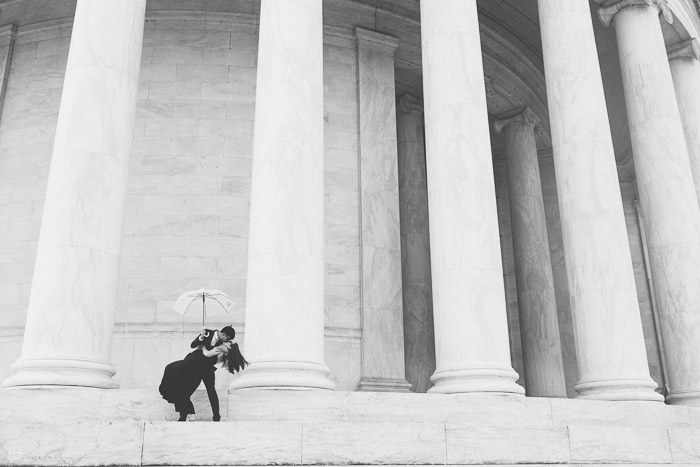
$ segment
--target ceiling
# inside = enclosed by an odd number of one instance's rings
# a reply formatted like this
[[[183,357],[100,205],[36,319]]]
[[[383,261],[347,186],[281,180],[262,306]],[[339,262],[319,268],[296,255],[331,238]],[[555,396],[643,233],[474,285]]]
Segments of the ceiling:
[[[397,75],[397,90],[422,95],[420,31],[420,5],[418,0],[324,0],[324,22],[343,28],[365,27],[396,36],[401,40],[396,53]],[[542,53],[536,0],[477,0],[482,34],[482,46],[486,47],[484,36],[497,37],[504,49],[508,47],[509,53],[493,57],[489,62],[500,61],[504,67],[511,67],[515,76],[527,67],[543,77]],[[629,135],[613,28],[605,29],[595,16],[595,7],[608,0],[590,0],[593,21],[608,106],[608,110],[618,163],[623,167],[631,164]],[[12,23],[21,26],[54,19],[72,18],[77,0],[0,0],[0,26]],[[202,10],[231,13],[259,14],[260,0],[148,0],[148,10]],[[698,0],[670,0],[679,9],[684,9],[688,17],[700,24],[695,16]],[[683,34],[682,27],[677,24],[663,27],[667,42],[675,40]],[[507,63],[515,59],[519,64]]]

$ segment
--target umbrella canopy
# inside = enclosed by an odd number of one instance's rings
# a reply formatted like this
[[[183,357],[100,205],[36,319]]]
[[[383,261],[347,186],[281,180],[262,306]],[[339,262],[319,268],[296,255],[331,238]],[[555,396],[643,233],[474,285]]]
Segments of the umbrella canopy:
[[[206,317],[228,313],[233,305],[233,301],[228,295],[221,291],[212,289],[200,289],[191,291],[184,293],[178,298],[172,308],[183,317],[186,312],[201,312],[203,326]]]

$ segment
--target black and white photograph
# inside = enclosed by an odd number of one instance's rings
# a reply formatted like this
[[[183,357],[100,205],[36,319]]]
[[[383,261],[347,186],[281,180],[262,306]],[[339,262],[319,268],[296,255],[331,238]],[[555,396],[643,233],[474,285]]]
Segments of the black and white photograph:
[[[596,465],[700,467],[700,0],[0,0],[0,466],[495,466]]]

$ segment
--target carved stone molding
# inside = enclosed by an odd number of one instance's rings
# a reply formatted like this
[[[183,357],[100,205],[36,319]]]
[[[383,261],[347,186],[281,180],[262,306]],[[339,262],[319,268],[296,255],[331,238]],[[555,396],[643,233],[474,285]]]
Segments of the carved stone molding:
[[[599,8],[598,14],[601,21],[607,28],[611,24],[615,15],[620,11],[628,7],[645,6],[653,6],[657,7],[664,18],[669,24],[673,24],[673,17],[670,9],[668,5],[668,0],[616,0],[612,2],[608,2]]]
[[[17,28],[15,24],[11,24],[1,27],[0,28],[0,46],[6,46],[10,44],[15,40],[17,33]]]
[[[508,124],[516,122],[525,123],[531,126],[536,133],[539,129],[540,125],[540,119],[526,106],[524,107],[518,108],[497,116],[494,122],[494,127],[497,132],[501,132]]]
[[[495,90],[494,90],[492,82],[488,80],[485,81],[485,86],[486,96],[490,98],[490,97],[494,97],[496,94]]]
[[[405,94],[400,98],[399,105],[401,110],[405,112],[424,112],[423,102],[413,96]]]
[[[393,36],[370,30],[359,27],[355,27],[354,33],[358,41],[359,46],[374,49],[389,55],[393,55],[399,43],[399,39]]]
[[[691,39],[675,44],[671,45],[667,47],[668,61],[679,58],[686,58],[700,60],[700,44],[697,39]]]

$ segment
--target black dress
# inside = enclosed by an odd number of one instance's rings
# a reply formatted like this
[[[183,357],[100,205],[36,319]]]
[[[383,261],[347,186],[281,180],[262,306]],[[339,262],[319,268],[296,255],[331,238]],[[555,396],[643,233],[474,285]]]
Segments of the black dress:
[[[175,405],[175,410],[181,414],[194,414],[195,410],[190,398],[201,382],[204,381],[212,408],[212,412],[215,420],[220,419],[218,398],[214,385],[215,378],[214,373],[216,369],[214,365],[217,361],[217,356],[205,357],[201,349],[197,349],[187,355],[184,359],[170,363],[165,367],[164,374],[159,389],[162,396],[165,400]]]

